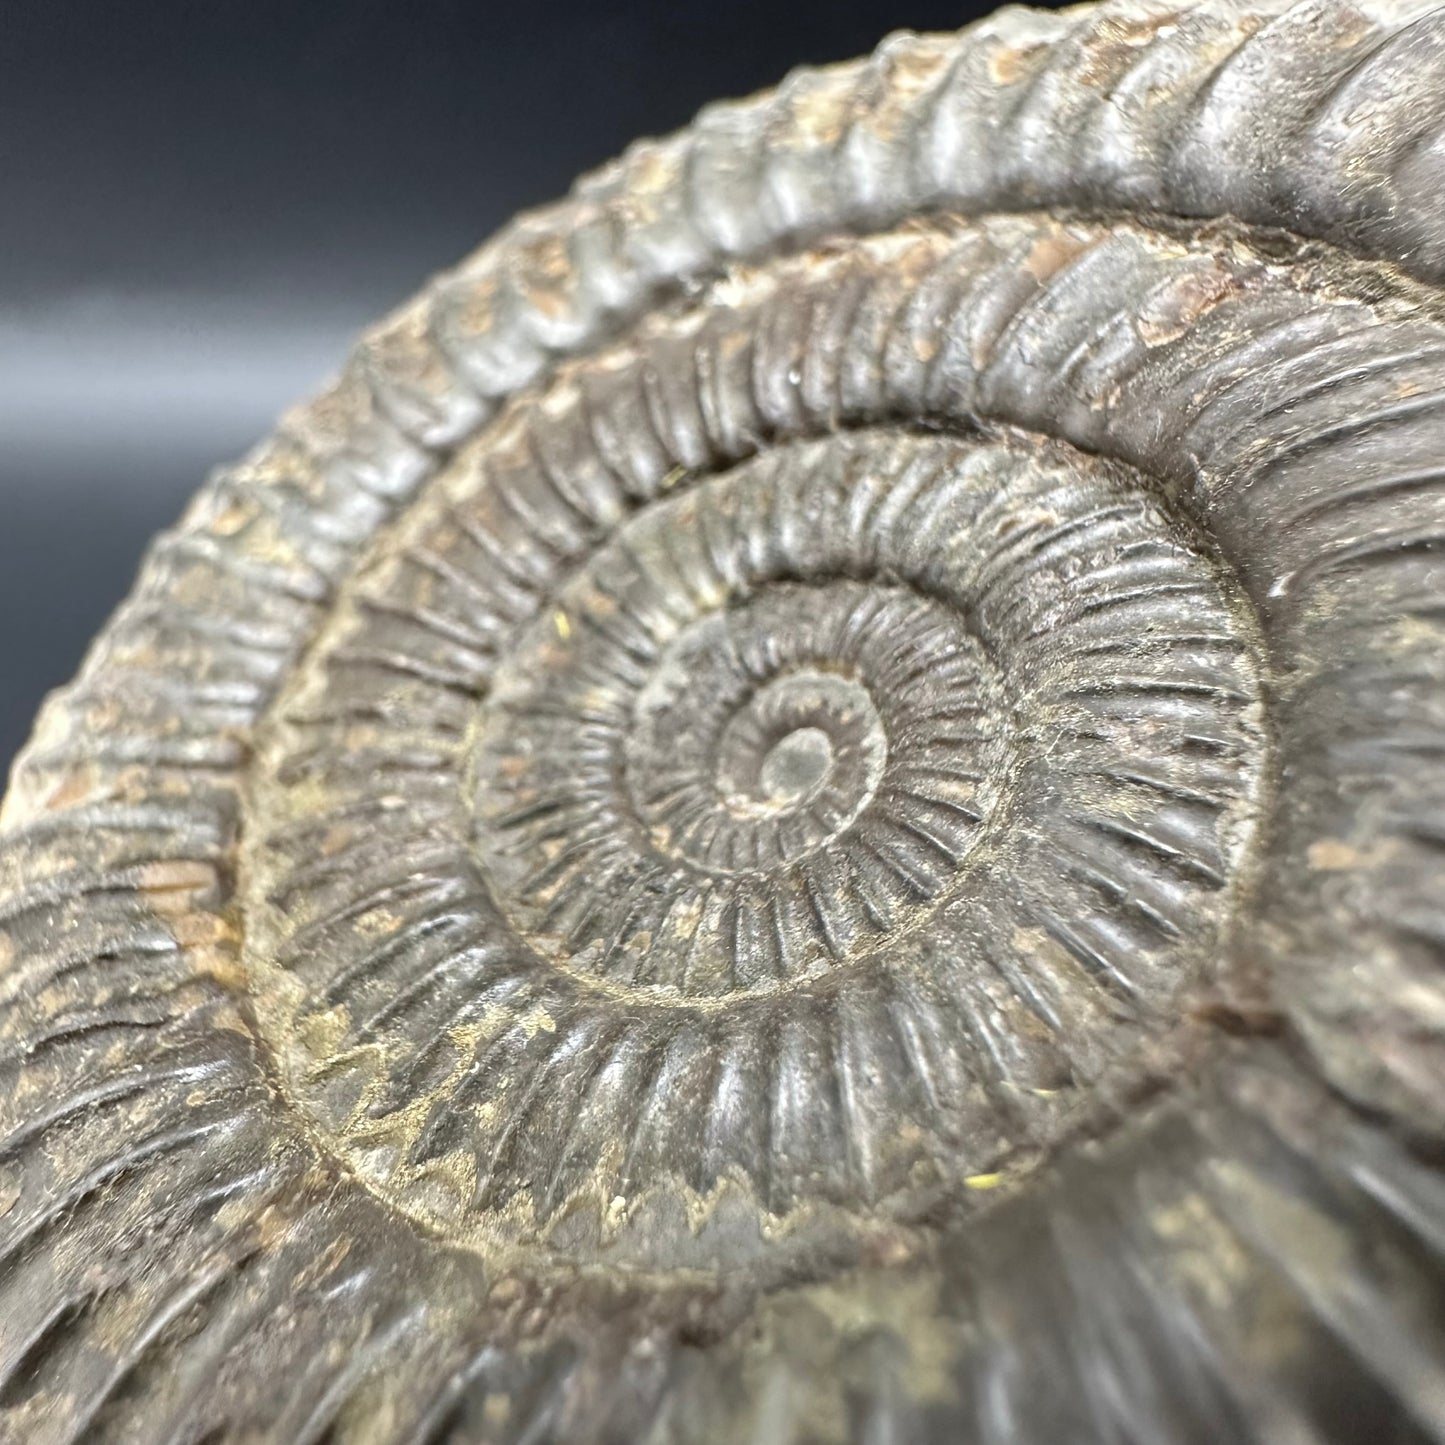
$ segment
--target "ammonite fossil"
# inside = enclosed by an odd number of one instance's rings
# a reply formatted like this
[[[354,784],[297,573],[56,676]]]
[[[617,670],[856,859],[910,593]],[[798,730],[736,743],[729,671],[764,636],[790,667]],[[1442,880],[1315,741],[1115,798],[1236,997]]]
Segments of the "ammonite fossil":
[[[640,145],[555,207],[523,218],[369,337],[334,387],[200,492],[70,685],[46,706],[5,803],[0,903],[0,1433],[12,1440],[646,1442],[1410,1442],[1445,1438],[1445,13],[1410,3],[1130,0],[1051,14],[1012,9],[955,36],[897,36],[865,63],[794,74],[772,95],[708,110],[681,136]]]

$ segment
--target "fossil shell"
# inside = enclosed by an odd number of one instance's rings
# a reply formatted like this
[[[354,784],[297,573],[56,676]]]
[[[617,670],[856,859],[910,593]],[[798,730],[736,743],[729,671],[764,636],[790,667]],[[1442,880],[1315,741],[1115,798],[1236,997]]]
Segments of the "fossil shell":
[[[29,1440],[1294,1442],[1445,1439],[1445,377],[1445,13],[1411,3],[1123,2],[1052,14],[1012,9],[954,36],[895,36],[868,62],[793,75],[772,95],[710,109],[683,135],[638,146],[553,208],[521,219],[367,338],[337,384],[199,493],[69,687],[46,704],[0,819],[0,1435]]]

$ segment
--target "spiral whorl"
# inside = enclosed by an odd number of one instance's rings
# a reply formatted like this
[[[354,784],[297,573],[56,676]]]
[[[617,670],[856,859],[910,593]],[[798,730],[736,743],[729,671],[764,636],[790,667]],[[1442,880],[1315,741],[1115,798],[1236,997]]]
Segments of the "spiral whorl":
[[[1049,13],[1012,9],[953,37],[895,37],[868,63],[791,76],[775,94],[710,110],[679,137],[640,145],[554,208],[520,220],[367,340],[336,386],[200,492],[70,686],[49,703],[14,777],[0,837],[0,1425],[26,1438],[613,1440],[976,1439],[981,1441],[1445,1438],[1441,1337],[1445,1016],[1440,850],[1445,833],[1445,471],[1445,17],[1416,5],[1126,4]]]

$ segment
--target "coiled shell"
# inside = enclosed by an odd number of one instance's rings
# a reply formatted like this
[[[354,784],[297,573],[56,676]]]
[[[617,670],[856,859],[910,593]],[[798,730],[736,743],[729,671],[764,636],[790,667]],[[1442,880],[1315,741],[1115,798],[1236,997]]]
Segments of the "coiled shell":
[[[200,492],[70,686],[47,704],[0,816],[0,1431],[17,1440],[1290,1441],[1445,1438],[1445,981],[1440,853],[1445,833],[1445,14],[1417,4],[1121,3],[1051,13],[1012,9],[955,36],[896,36],[866,63],[792,75],[775,94],[709,110],[682,136],[641,144],[553,209],[523,218],[368,338],[335,386]]]

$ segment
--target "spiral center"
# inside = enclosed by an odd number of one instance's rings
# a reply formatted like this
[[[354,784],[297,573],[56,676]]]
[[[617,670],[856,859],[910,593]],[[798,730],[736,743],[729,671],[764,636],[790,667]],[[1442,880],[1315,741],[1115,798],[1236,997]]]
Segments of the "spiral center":
[[[957,610],[904,586],[844,577],[777,578],[728,598],[688,597],[646,546],[649,517],[626,554],[604,553],[568,594],[569,636],[545,618],[499,674],[487,707],[476,757],[477,843],[494,895],[536,949],[569,968],[633,987],[686,997],[744,994],[816,973],[867,952],[892,931],[905,910],[934,901],[950,884],[992,802],[1005,718],[994,670]]]
[[[767,802],[779,808],[792,807],[816,789],[826,779],[832,768],[834,759],[832,744],[826,732],[819,727],[802,727],[781,739],[768,751],[760,771],[760,779]]]
[[[750,830],[788,822],[787,842],[780,833],[768,854],[783,858],[813,849],[844,827],[874,794],[886,753],[883,725],[865,685],[851,677],[810,665],[773,678],[747,695],[725,723],[716,750],[715,792],[724,816],[706,830],[709,841],[739,828]],[[678,847],[702,867],[728,872],[735,864],[709,842],[689,827],[680,833],[665,822],[682,796],[668,778],[657,788],[636,745],[639,811],[654,820],[654,842],[665,851]],[[679,739],[690,730],[698,734],[700,764],[712,748],[709,725],[691,688],[685,696],[672,695],[664,673],[659,687],[643,697],[643,730],[654,759],[664,738]],[[704,817],[718,811],[706,801],[705,770],[700,767],[682,812]],[[690,678],[709,674],[708,660],[687,646],[688,662],[681,672]],[[693,644],[713,650],[719,641],[717,626],[703,628]]]

